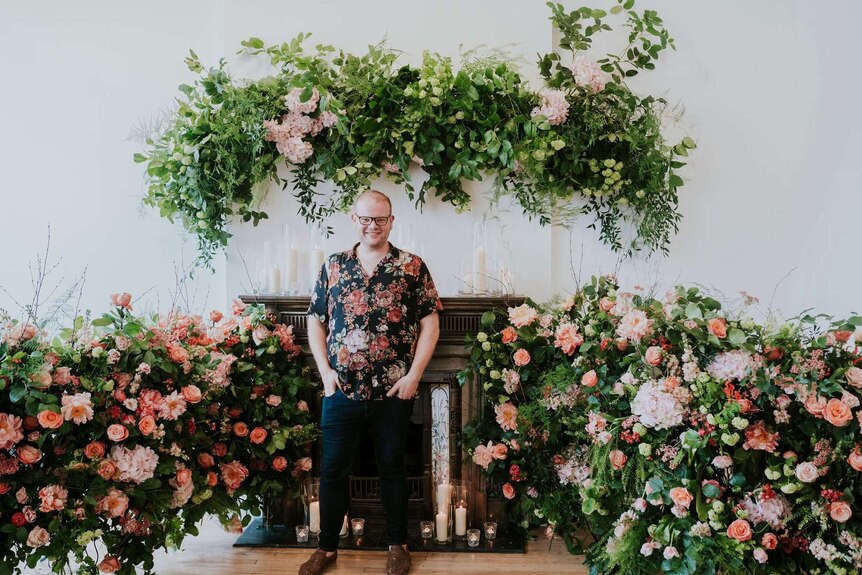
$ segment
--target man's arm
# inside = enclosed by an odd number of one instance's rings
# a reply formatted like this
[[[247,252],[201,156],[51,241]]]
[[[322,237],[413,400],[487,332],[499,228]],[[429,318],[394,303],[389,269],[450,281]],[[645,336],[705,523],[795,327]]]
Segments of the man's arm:
[[[308,315],[308,339],[310,347],[323,383],[325,396],[329,396],[335,393],[339,378],[337,373],[329,364],[327,348],[326,342],[327,330],[326,326],[314,315]]]
[[[396,395],[401,399],[411,399],[416,393],[422,376],[433,355],[439,336],[439,313],[431,313],[422,318],[419,325],[420,332],[417,341],[414,358],[409,372],[396,383],[386,394],[390,397]]]

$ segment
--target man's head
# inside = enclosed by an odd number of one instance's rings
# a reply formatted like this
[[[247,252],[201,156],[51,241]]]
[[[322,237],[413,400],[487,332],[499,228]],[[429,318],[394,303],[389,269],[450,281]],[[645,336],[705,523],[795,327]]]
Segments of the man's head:
[[[386,244],[394,221],[390,199],[382,192],[371,189],[360,194],[355,201],[351,218],[361,243],[370,249],[378,249]]]

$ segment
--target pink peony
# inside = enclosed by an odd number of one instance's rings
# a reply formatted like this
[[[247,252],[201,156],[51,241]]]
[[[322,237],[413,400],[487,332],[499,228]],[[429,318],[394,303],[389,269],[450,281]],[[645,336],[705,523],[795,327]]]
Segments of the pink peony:
[[[513,431],[517,430],[517,418],[518,412],[517,407],[510,402],[506,402],[495,407],[496,420],[503,430],[508,430]]]
[[[21,427],[22,422],[20,417],[4,413],[0,413],[0,450],[10,449],[16,444],[22,440],[24,436]]]
[[[493,451],[493,445],[492,441],[489,441],[487,446],[480,444],[475,448],[473,456],[473,461],[478,465],[486,469],[490,463],[494,460]]]
[[[510,322],[516,327],[523,327],[531,324],[536,321],[539,317],[538,311],[527,304],[523,304],[513,308],[508,308],[509,318]]]
[[[170,395],[164,397],[159,412],[160,417],[167,420],[175,420],[187,410],[187,405],[183,395],[174,390]]]
[[[36,526],[29,533],[25,544],[30,547],[35,548],[48,544],[50,541],[50,534],[43,527]]]
[[[642,310],[635,309],[625,314],[621,319],[616,331],[617,335],[622,338],[636,342],[638,342],[652,331],[652,322]]]
[[[59,511],[65,508],[65,505],[68,494],[67,490],[58,485],[49,485],[39,490],[38,494],[41,500],[39,509],[43,512]]]
[[[129,501],[128,497],[120,490],[115,488],[110,488],[108,494],[98,501],[96,508],[97,513],[105,513],[107,517],[112,518],[122,517],[125,513],[128,507]]]
[[[79,426],[92,420],[94,414],[91,399],[91,394],[88,392],[71,395],[64,395],[61,401],[62,405],[61,412],[66,421],[72,421]]]
[[[555,332],[555,338],[554,345],[559,348],[567,355],[572,355],[584,342],[584,337],[577,332],[577,326],[571,323],[566,322],[559,325]]]

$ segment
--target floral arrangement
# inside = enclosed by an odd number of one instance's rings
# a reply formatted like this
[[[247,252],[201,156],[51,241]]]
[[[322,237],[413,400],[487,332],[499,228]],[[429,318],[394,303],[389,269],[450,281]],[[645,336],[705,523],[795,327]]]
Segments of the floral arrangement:
[[[261,308],[235,302],[232,317],[213,310],[209,320],[176,312],[149,319],[133,316],[130,294],[114,294],[112,311],[91,321],[80,317],[51,342],[35,323],[7,322],[0,330],[0,556],[0,572],[7,573],[46,558],[58,573],[76,565],[79,573],[136,573],[136,567],[152,573],[155,549],[179,546],[186,534],[197,535],[196,524],[207,514],[217,515],[228,528],[241,530],[269,494],[297,495],[300,480],[312,467],[307,451],[317,433],[301,393],[311,385],[289,327],[274,324]]]
[[[481,375],[489,405],[463,437],[473,460],[486,472],[499,497],[509,499],[523,527],[539,524],[565,539],[572,551],[585,550],[592,572],[608,574],[700,573],[858,573],[862,567],[862,512],[858,505],[862,451],[860,440],[862,381],[862,317],[836,321],[827,316],[802,316],[782,325],[762,326],[742,314],[756,300],[746,294],[741,311],[733,314],[695,288],[678,287],[662,299],[620,290],[612,277],[599,277],[562,302],[542,307],[529,302],[507,311],[486,313],[484,331],[471,338],[473,368]],[[577,538],[587,527],[593,541]]]
[[[654,62],[673,42],[655,11],[633,11],[634,0],[619,0],[610,13],[624,13],[630,33],[622,54],[593,61],[586,55],[596,34],[610,30],[607,11],[584,8],[570,12],[551,2],[552,20],[561,32],[561,47],[572,52],[566,59],[555,53],[544,55],[538,63],[545,85],[536,92],[523,81],[513,60],[503,52],[466,53],[458,70],[449,58],[426,52],[419,68],[398,64],[397,52],[377,45],[360,57],[319,44],[313,52],[304,50],[305,33],[284,44],[269,46],[255,37],[242,43],[244,56],[268,56],[275,73],[257,81],[235,82],[226,70],[224,61],[207,71],[193,51],[186,63],[200,78],[193,84],[179,87],[184,96],[173,118],[147,140],[146,149],[134,159],[147,164],[149,190],[145,201],[171,220],[177,219],[199,239],[200,260],[208,264],[214,251],[228,244],[227,224],[234,216],[256,224],[267,215],[258,206],[270,182],[291,186],[306,220],[323,224],[330,215],[351,205],[355,196],[382,175],[404,185],[409,197],[421,206],[430,194],[465,210],[471,201],[462,180],[481,180],[483,173],[494,175],[496,197],[511,196],[530,218],[569,224],[579,214],[591,214],[603,240],[617,251],[666,250],[679,221],[677,192],[683,181],[677,173],[694,142],[689,138],[670,146],[661,135],[664,100],[635,95],[625,80],[655,66]],[[625,220],[636,226],[636,240],[624,246],[620,229]],[[418,191],[413,187],[410,166],[420,166],[428,176]],[[316,187],[324,180],[335,185],[331,194],[322,194]],[[277,168],[285,163],[291,168],[290,178],[282,179]]]

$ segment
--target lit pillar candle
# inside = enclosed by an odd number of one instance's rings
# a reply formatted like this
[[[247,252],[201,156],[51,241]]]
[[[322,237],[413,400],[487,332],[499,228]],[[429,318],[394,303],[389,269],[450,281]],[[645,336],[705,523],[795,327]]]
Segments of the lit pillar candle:
[[[467,529],[467,509],[462,502],[455,508],[455,535],[462,536],[466,535]]]
[[[436,529],[437,533],[436,537],[439,542],[446,542],[448,538],[448,515],[446,511],[442,511],[436,514]]]
[[[316,533],[320,531],[320,518],[319,501],[312,501],[309,505],[309,526],[311,532]]]
[[[438,512],[443,511],[443,512],[447,511],[449,503],[449,499],[451,495],[450,488],[450,484],[439,484],[437,487],[437,508]]]

